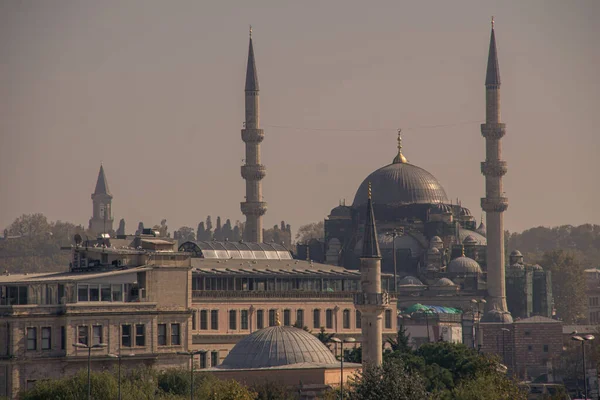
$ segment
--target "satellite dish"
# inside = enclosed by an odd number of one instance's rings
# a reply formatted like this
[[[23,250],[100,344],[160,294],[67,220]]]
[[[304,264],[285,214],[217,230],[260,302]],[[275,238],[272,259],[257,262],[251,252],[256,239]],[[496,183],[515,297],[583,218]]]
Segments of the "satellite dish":
[[[82,241],[82,238],[80,234],[75,234],[74,236],[74,240],[76,244],[76,245],[80,245]]]

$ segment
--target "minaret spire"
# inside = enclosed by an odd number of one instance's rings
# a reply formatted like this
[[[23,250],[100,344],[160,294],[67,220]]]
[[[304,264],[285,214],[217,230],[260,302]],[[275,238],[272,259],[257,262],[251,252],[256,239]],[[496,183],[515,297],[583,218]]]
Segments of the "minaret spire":
[[[382,314],[389,305],[389,295],[383,292],[381,286],[381,255],[378,242],[372,200],[371,184],[369,181],[367,206],[365,219],[362,254],[360,258],[361,286],[361,292],[356,294],[354,298],[355,307],[361,312],[362,340],[363,350],[362,356],[363,369],[370,365],[378,366],[382,364],[382,350],[383,345],[382,330]]]
[[[92,217],[89,221],[89,229],[96,234],[112,232],[114,219],[112,213],[112,199],[113,197],[109,189],[108,183],[103,166],[101,163],[94,192],[91,196],[93,203],[93,212]]]
[[[259,86],[252,39],[252,29],[250,25],[249,34],[249,45],[245,89],[245,122],[241,133],[242,139],[245,143],[245,164],[241,168],[241,174],[246,183],[246,200],[241,203],[241,211],[246,217],[246,224],[244,232],[244,240],[250,242],[263,242],[262,223],[262,216],[266,213],[267,205],[263,200],[261,180],[266,176],[266,167],[260,163],[260,144],[264,138],[264,132],[260,127],[259,96]]]
[[[481,170],[485,178],[485,197],[481,199],[481,206],[486,215],[487,260],[488,296],[485,313],[482,322],[513,322],[507,307],[505,284],[505,265],[503,213],[508,209],[508,200],[503,190],[502,177],[507,173],[507,163],[502,160],[501,145],[501,139],[505,134],[505,124],[501,122],[500,103],[500,79],[493,17],[492,24],[485,85],[486,95],[486,123],[481,125],[481,132],[486,142],[486,159],[481,164]]]

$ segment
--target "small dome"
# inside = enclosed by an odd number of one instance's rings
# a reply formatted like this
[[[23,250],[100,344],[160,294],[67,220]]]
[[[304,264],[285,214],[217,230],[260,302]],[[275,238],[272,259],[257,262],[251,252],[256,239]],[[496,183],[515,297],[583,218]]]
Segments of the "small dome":
[[[330,217],[345,217],[350,218],[351,216],[351,207],[342,205],[336,207],[331,210]]]
[[[430,243],[434,243],[436,244],[443,243],[442,239],[438,236],[433,236],[431,239]]]
[[[543,267],[538,264],[536,264],[531,266],[531,269],[535,271],[543,271]]]
[[[441,278],[436,282],[434,286],[456,286],[456,284],[449,279],[447,278]]]
[[[275,326],[259,330],[245,337],[233,347],[219,368],[228,369],[248,369],[265,368],[302,363],[329,364],[339,363],[329,349],[312,334],[301,329],[288,326]]]
[[[413,276],[407,276],[403,278],[398,282],[399,287],[400,286],[415,285],[423,285],[423,283],[417,278]]]
[[[433,247],[431,247],[428,251],[428,255],[439,255],[440,253],[440,252],[437,248]]]
[[[518,250],[513,250],[510,254],[511,257],[522,257],[522,253]]]
[[[522,270],[526,268],[525,267],[523,264],[519,263],[514,263],[510,265],[509,268],[518,270]]]
[[[486,227],[484,223],[483,224],[483,220],[475,231],[484,237],[486,236]]]
[[[482,272],[480,265],[474,260],[470,258],[465,256],[461,256],[454,259],[449,263],[447,271],[450,273],[461,274],[481,274]]]
[[[461,208],[460,213],[461,216],[472,216],[471,211],[466,208]]]
[[[467,246],[479,245],[478,244],[479,242],[471,235],[469,235],[463,240],[463,244]]]
[[[512,323],[513,319],[510,313],[502,311],[496,309],[492,309],[485,313],[484,314],[480,322],[489,323]]]
[[[452,209],[450,205],[439,203],[441,204],[436,204],[432,206],[429,210],[430,214],[442,214],[451,213]]]

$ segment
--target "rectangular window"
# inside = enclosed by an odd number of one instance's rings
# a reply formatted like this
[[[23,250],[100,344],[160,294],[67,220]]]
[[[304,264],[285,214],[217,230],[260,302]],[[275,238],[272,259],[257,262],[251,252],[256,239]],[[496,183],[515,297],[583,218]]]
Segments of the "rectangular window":
[[[136,343],[135,341],[136,346],[140,346],[141,347],[145,346],[145,325],[141,324],[137,324],[136,327]]]
[[[211,330],[218,330],[219,328],[219,319],[218,310],[211,310]]]
[[[229,313],[229,329],[232,330],[236,330],[237,328],[237,311],[235,310],[230,310]]]
[[[157,334],[158,344],[159,346],[163,346],[167,345],[167,339],[166,341],[167,335],[167,325],[165,324],[158,324],[158,330]]]
[[[88,337],[89,333],[88,328],[88,326],[78,326],[78,338],[77,342],[83,344],[87,346],[89,344]]]
[[[27,350],[36,350],[37,348],[37,328],[31,327],[27,329]]]
[[[304,310],[300,309],[297,310],[296,321],[296,326],[300,328],[303,328],[304,326]]]
[[[100,325],[96,325],[92,327],[93,342],[91,343],[94,345],[103,343],[103,327]]]
[[[217,366],[219,363],[219,352],[217,351],[212,351],[211,354],[211,367]]]
[[[546,354],[549,350],[549,346],[547,345],[543,345],[543,350]]]
[[[180,330],[180,324],[171,324],[171,345],[180,345],[181,343]]]
[[[121,330],[121,334],[122,338],[121,341],[121,345],[124,347],[130,347],[132,346],[131,333],[132,335],[131,329],[131,325],[122,325]]]
[[[115,302],[122,302],[123,300],[123,294],[122,285],[118,284],[120,285],[112,285],[112,301]]]
[[[41,330],[42,335],[41,340],[42,340],[41,345],[42,350],[50,350],[51,348],[51,327],[42,327]]]
[[[85,302],[89,301],[88,292],[89,287],[86,285],[81,284],[79,285],[78,286],[78,301],[81,302]]]
[[[362,325],[362,321],[361,320],[362,316],[360,311],[358,310],[356,310],[355,313],[355,325],[356,329],[361,329]]]
[[[241,310],[240,315],[240,325],[242,330],[248,330],[249,326],[248,314],[248,310]]]
[[[391,329],[392,327],[392,311],[388,309],[386,310],[385,311],[385,329]]]
[[[199,358],[200,360],[199,365],[200,369],[204,369],[207,368],[207,353],[205,352],[203,352],[199,354]]]
[[[284,310],[284,326],[290,326],[291,324],[291,312],[289,309],[285,309],[287,310]]]
[[[264,327],[264,310],[257,310],[256,313],[256,325],[257,329],[263,329]]]
[[[99,289],[98,285],[90,285],[89,288],[89,301],[99,301],[100,299]]]
[[[61,350],[65,350],[66,346],[66,330],[65,326],[61,326]]]
[[[201,310],[200,313],[200,329],[203,330],[207,330],[208,328],[208,311],[206,310]]]
[[[196,330],[197,328],[197,310],[192,310],[192,330]]]
[[[110,302],[111,300],[111,285],[109,284],[105,284],[101,285],[101,301],[106,302]]]
[[[276,315],[277,311],[273,309],[271,310],[269,310],[269,326],[271,326],[271,327],[276,325]]]
[[[333,329],[333,310],[331,309],[327,309],[326,312],[326,328],[329,329]]]
[[[345,309],[343,312],[343,329],[350,329],[350,311],[349,309]]]
[[[528,345],[528,351],[532,351],[533,349],[532,345]]]
[[[314,309],[313,312],[313,328],[318,329],[321,327],[321,310],[319,309]]]

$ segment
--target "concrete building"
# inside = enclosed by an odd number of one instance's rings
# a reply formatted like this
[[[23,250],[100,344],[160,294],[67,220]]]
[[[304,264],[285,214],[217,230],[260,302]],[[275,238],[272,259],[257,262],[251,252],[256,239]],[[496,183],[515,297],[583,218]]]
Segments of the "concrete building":
[[[586,282],[587,286],[586,291],[588,312],[587,310],[587,320],[589,324],[600,324],[600,270],[596,268],[585,269]]]
[[[263,201],[261,180],[266,176],[266,167],[261,164],[260,145],[264,138],[264,131],[260,127],[259,85],[252,40],[252,28],[250,28],[249,46],[245,88],[245,122],[241,133],[245,146],[245,164],[241,168],[241,174],[246,183],[246,192],[245,201],[241,203],[241,211],[246,217],[244,236],[244,241],[259,243],[263,242],[263,229],[262,216],[266,213],[267,203]]]

